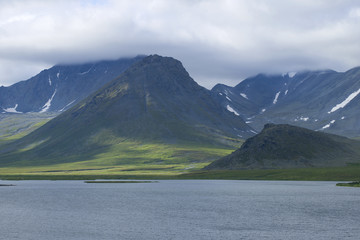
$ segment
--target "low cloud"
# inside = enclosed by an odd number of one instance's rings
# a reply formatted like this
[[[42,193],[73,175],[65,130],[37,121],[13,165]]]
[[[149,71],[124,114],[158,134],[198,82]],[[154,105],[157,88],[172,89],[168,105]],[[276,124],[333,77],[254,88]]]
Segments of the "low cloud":
[[[127,1],[105,0],[45,1],[37,0],[16,1],[0,1],[0,85],[7,85],[31,77],[42,69],[58,63],[73,63],[156,53],[161,55],[174,57],[181,60],[193,78],[200,84],[208,88],[219,82],[231,85],[239,83],[243,78],[259,73],[278,73],[292,71],[330,68],[341,71],[360,65],[360,27],[360,2],[348,0],[340,1],[284,0],[266,1],[262,0],[246,1],[232,0],[186,1],[176,0],[172,1],[160,0],[145,1],[137,0]]]

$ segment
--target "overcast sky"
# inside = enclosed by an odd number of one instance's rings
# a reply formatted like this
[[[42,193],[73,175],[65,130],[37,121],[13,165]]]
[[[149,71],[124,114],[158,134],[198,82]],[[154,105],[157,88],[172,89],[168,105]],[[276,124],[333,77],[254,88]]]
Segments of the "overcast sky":
[[[35,75],[42,70],[58,63],[67,63],[82,62],[106,59],[113,59],[141,54],[159,54],[165,56],[171,56],[181,61],[190,74],[200,85],[210,88],[216,83],[223,83],[233,86],[245,78],[260,73],[278,73],[317,69],[333,69],[337,71],[344,71],[356,66],[360,66],[360,1],[356,0],[205,0],[62,0],[55,1],[39,0],[0,0],[0,85],[7,86]]]

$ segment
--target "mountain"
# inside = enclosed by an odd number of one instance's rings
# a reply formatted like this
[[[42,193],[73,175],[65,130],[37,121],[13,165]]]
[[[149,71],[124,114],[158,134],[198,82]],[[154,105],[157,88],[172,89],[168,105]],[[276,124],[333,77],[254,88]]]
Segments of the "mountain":
[[[144,58],[134,64],[119,76],[91,95],[70,109],[61,114],[27,136],[3,148],[0,154],[1,162],[14,164],[16,161],[28,164],[37,164],[74,161],[90,159],[97,155],[105,152],[112,146],[119,146],[127,141],[138,141],[140,145],[145,142],[171,144],[190,143],[217,146],[229,146],[237,143],[239,137],[248,137],[253,135],[252,130],[239,116],[222,108],[214,99],[210,91],[198,85],[189,75],[180,62],[172,58],[153,55]],[[112,156],[117,159],[122,157]]]
[[[84,64],[64,65],[57,65],[49,69],[44,70],[35,76],[25,81],[19,82],[8,87],[0,86],[0,113],[16,113],[39,112],[61,112],[69,108],[85,98],[108,82],[112,80],[133,64],[143,58],[143,56],[139,56],[134,58],[125,58],[112,61],[102,61]]]
[[[206,167],[207,170],[220,169],[266,169],[289,168],[321,167],[345,166],[348,164],[360,162],[360,142],[339,136],[310,130],[285,124],[276,125],[274,124],[267,124],[259,134],[246,140],[244,144],[239,149],[227,156],[215,161]]]
[[[216,98],[222,105],[226,109],[230,109],[243,117],[250,126],[259,131],[265,123],[289,124],[325,132],[352,137],[360,136],[360,111],[358,107],[360,103],[360,66],[343,73],[337,72],[331,70],[319,71],[307,71],[296,73],[290,73],[279,75],[268,75],[260,74],[254,77],[246,79],[234,87],[219,85],[215,86],[211,91],[217,96]]]

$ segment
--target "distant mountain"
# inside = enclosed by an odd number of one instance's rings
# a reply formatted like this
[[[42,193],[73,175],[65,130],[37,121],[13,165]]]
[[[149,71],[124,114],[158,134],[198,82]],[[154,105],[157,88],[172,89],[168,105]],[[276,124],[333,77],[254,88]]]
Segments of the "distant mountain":
[[[360,110],[358,107],[360,104],[360,66],[343,73],[336,72],[331,70],[302,72],[271,76],[262,74],[247,79],[241,82],[236,87],[230,87],[223,85],[217,85],[211,90],[216,96],[217,101],[221,103],[224,108],[235,112],[245,119],[248,124],[260,132],[263,125],[267,123],[274,123],[278,124],[285,123],[308,128],[314,130],[322,131],[351,137],[360,136]]]
[[[77,156],[88,159],[97,154],[104,153],[109,146],[120,146],[121,143],[130,139],[141,142],[159,142],[167,144],[192,143],[228,146],[233,144],[241,137],[248,137],[253,135],[252,130],[239,116],[222,108],[220,104],[214,100],[210,91],[198,85],[189,75],[180,62],[172,58],[153,55],[144,58],[134,64],[118,77],[72,108],[53,119],[35,131],[4,149],[0,158],[3,163],[7,161],[24,161],[28,164],[46,162],[52,159],[55,162],[71,161]],[[17,149],[27,149],[21,152]]]
[[[143,58],[143,56],[139,56],[134,58],[125,58],[113,61],[102,61],[84,64],[64,65],[57,65],[49,69],[44,70],[35,76],[25,81],[22,81],[8,87],[0,87],[0,113],[16,113],[39,112],[61,112],[69,108],[85,98],[108,82],[112,80],[133,64]]]
[[[285,124],[278,125],[272,124],[267,124],[259,134],[246,140],[244,144],[239,149],[227,156],[215,161],[205,168],[209,170],[218,169],[267,169],[290,168],[319,167],[323,167],[344,166],[350,163],[360,163],[360,142],[339,136],[310,130]]]

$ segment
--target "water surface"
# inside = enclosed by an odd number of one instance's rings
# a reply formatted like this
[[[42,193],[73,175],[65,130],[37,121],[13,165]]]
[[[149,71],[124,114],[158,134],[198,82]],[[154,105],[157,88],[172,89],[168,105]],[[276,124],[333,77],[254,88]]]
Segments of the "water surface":
[[[82,239],[87,240],[98,239],[157,239],[264,239],[359,239],[360,233],[359,223],[360,217],[360,188],[336,187],[334,182],[251,181],[189,180],[161,181],[155,183],[119,184],[114,183],[88,184],[81,181],[0,181],[0,184],[17,184],[11,187],[0,187],[0,239],[40,239],[69,239]]]

